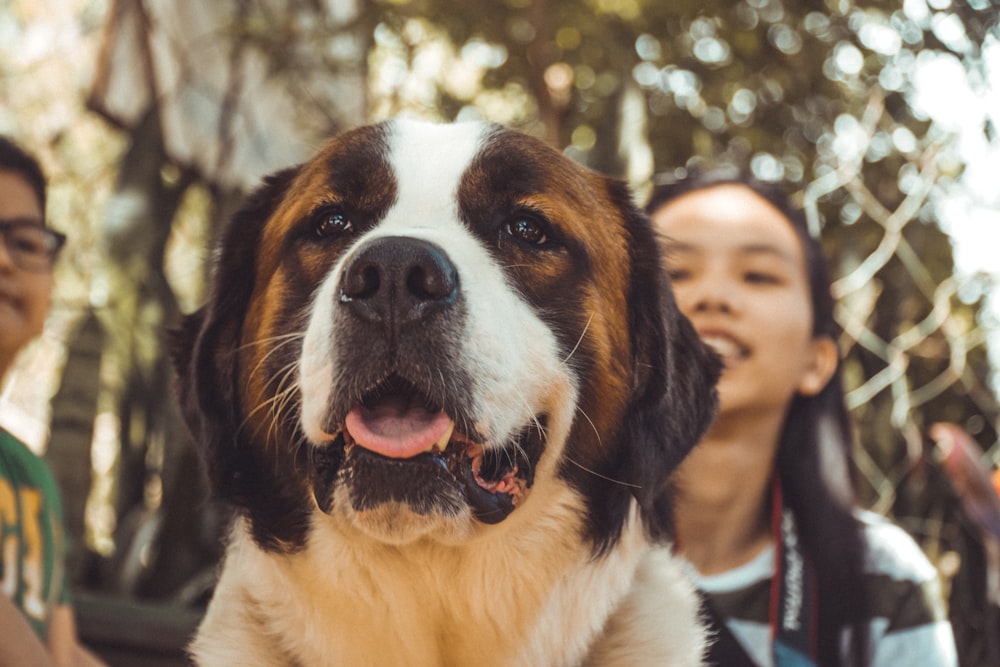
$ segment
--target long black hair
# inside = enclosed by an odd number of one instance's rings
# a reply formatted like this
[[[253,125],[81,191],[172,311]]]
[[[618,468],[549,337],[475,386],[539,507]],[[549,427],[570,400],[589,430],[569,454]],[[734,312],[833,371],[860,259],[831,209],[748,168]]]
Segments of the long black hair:
[[[811,396],[796,394],[790,406],[782,430],[775,464],[786,504],[795,514],[804,555],[813,562],[818,588],[818,652],[821,665],[842,665],[841,630],[852,628],[848,665],[867,665],[869,599],[863,569],[865,550],[863,528],[852,512],[855,505],[854,482],[850,460],[854,439],[838,364],[831,379],[819,393]],[[736,170],[719,168],[658,182],[645,209],[649,215],[681,195],[719,185],[736,184],[746,187],[775,207],[791,224],[803,248],[813,314],[813,335],[838,340],[840,330],[835,320],[829,271],[820,239],[811,233],[805,213],[792,202],[791,195],[781,187]]]

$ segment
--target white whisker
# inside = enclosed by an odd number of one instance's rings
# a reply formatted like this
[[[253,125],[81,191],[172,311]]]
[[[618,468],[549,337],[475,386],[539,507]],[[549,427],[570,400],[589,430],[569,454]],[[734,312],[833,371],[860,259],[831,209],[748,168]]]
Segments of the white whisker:
[[[625,481],[612,478],[602,474],[587,467],[574,460],[567,454],[566,459],[575,466],[587,473],[615,484],[631,488],[642,488],[638,485],[634,484]],[[578,407],[577,411],[590,425],[598,441],[599,445],[603,446],[600,433],[591,419],[583,410]]]
[[[587,322],[574,346],[563,360],[563,364],[569,361],[569,360],[577,350],[582,342],[588,330],[593,319],[593,315],[592,313]]]
[[[598,443],[603,449],[603,442],[599,431],[587,413],[577,406],[576,411],[585,418],[590,425],[598,441]]]
[[[624,487],[639,489],[642,486],[621,480],[615,479],[588,468],[577,462],[567,455],[566,460],[585,472],[594,476]]]

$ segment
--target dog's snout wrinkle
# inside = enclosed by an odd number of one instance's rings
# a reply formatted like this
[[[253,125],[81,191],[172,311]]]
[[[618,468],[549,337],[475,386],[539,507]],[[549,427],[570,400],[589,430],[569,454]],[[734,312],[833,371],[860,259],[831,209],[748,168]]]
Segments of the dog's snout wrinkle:
[[[422,320],[449,307],[458,299],[459,283],[457,270],[445,252],[433,243],[419,239],[397,236],[376,238],[359,249],[345,267],[341,280],[340,301],[358,316],[367,321],[395,328]]]

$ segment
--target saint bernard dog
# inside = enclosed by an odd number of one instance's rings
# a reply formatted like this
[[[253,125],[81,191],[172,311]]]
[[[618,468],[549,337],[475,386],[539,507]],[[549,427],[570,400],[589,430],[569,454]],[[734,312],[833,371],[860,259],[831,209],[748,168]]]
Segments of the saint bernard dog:
[[[399,119],[345,132],[305,164],[268,177],[223,230],[207,304],[185,319],[174,340],[183,412],[205,461],[214,493],[237,509],[219,581],[190,650],[198,666],[453,666],[700,665],[706,642],[695,591],[671,550],[671,473],[697,441],[714,414],[718,362],[677,310],[662,270],[657,239],[623,184],[584,169],[535,138],[486,123],[435,124]]]

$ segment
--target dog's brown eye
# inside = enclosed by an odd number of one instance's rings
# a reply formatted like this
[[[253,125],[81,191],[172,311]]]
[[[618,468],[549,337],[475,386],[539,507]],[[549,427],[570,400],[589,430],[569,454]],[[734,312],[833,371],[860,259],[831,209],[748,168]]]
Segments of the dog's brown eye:
[[[530,218],[521,218],[517,218],[505,224],[504,231],[508,234],[524,242],[535,245],[541,245],[546,243],[549,239],[541,225]]]
[[[353,231],[354,227],[352,222],[345,214],[338,212],[325,213],[319,218],[315,229],[316,235],[322,238],[327,237],[341,235]]]

